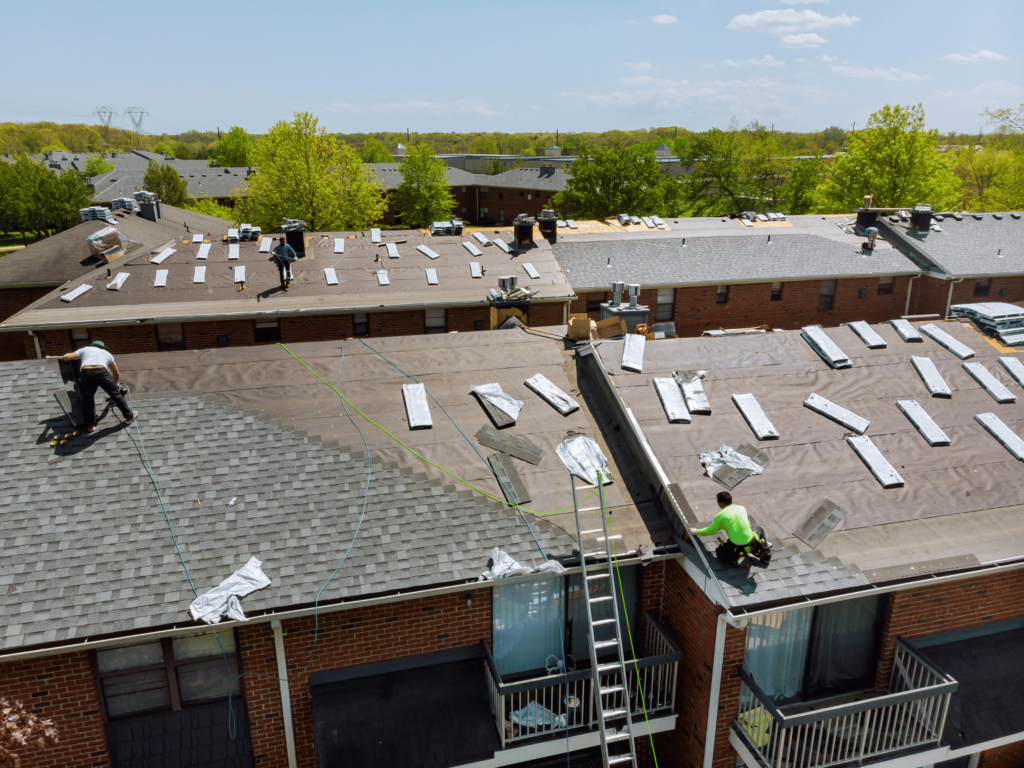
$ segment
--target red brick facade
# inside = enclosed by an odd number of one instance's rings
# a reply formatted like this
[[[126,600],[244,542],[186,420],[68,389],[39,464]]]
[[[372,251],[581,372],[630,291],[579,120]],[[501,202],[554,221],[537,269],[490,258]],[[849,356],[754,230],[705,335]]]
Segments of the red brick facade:
[[[110,765],[106,736],[99,706],[98,691],[87,652],[76,653],[0,664],[0,695],[19,702],[34,714],[53,721],[58,731],[59,743],[39,752],[28,752],[21,755],[21,768],[100,768]]]

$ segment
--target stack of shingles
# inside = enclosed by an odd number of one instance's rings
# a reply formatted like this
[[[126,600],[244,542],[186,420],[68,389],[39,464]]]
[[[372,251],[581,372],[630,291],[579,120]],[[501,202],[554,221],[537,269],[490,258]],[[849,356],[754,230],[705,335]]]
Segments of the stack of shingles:
[[[994,302],[996,303],[985,303],[952,305],[951,314],[956,317],[964,317],[973,320],[991,335],[996,336],[1001,343],[1010,346],[1024,345],[1024,309],[1013,304]]]

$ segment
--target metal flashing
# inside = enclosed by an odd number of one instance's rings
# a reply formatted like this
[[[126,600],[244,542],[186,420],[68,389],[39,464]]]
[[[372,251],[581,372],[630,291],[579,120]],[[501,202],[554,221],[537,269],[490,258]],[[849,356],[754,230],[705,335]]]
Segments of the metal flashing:
[[[961,359],[967,359],[974,356],[974,351],[934,324],[929,323],[919,327],[919,331],[926,335]]]
[[[902,319],[895,319],[888,322],[897,332],[905,342],[911,343],[918,342],[923,342],[924,338],[908,320]]]
[[[339,285],[339,281],[336,272],[335,268],[325,268],[324,272],[327,284],[330,285]]]
[[[531,279],[540,279],[540,273],[536,269],[531,263],[523,263],[522,265],[524,269],[528,275]]]
[[[668,419],[669,423],[690,423],[691,418],[679,386],[673,378],[654,378],[653,383]]]
[[[194,270],[193,284],[205,282],[206,266],[196,266]]]
[[[950,439],[925,410],[916,400],[901,400],[896,403],[898,407],[917,429],[929,444],[931,446],[950,446]]]
[[[1016,402],[1016,396],[979,362],[962,363],[962,368],[968,372],[975,381],[999,403],[1003,404]]]
[[[164,269],[156,270],[154,281],[154,287],[166,287],[169,271],[170,270]]]
[[[121,272],[115,276],[113,281],[106,286],[108,290],[120,290],[131,273]]]
[[[425,271],[426,278],[428,285],[438,285],[438,279],[436,269],[431,268],[427,268]]]
[[[993,413],[983,413],[975,415],[975,420],[980,424],[1018,460],[1024,461],[1024,441],[1015,433],[997,416]]]
[[[482,252],[471,242],[463,242],[462,245],[471,255],[476,256],[481,256]]]
[[[823,502],[816,507],[805,521],[792,534],[813,549],[817,548],[824,539],[848,513],[847,511],[826,498]]]
[[[869,420],[863,418],[815,393],[811,393],[804,402],[804,406],[859,434],[863,434],[870,424]]]
[[[852,363],[849,358],[840,348],[825,332],[819,325],[806,326],[801,329],[801,334],[815,352],[832,368],[845,368],[852,367]]]
[[[503,494],[508,502],[512,504],[521,504],[530,502],[532,499],[515,466],[510,456],[504,452],[488,455],[488,462],[498,479]]]
[[[627,334],[625,338],[621,363],[621,368],[625,370],[633,371],[638,373],[642,372],[644,351],[646,338],[643,336],[635,334]]]
[[[951,391],[948,385],[938,371],[933,361],[927,357],[911,356],[911,363],[926,386],[932,397],[951,397]]]
[[[410,430],[432,428],[432,420],[425,390],[425,385],[420,383],[402,385],[402,392]]]
[[[160,264],[176,252],[174,248],[166,248],[157,255],[150,259],[150,263]]]
[[[420,245],[415,249],[429,258],[433,260],[439,258],[439,254],[438,254],[428,247],[424,245]]]
[[[201,260],[205,260],[207,259],[211,249],[211,244],[202,244],[196,253],[196,258]]]
[[[489,425],[483,425],[474,436],[482,445],[507,454],[536,466],[540,464],[545,452],[542,448],[524,438],[500,431]]]
[[[868,436],[850,436],[845,439],[885,489],[901,487],[905,484],[904,480]]]
[[[881,349],[887,347],[887,342],[865,321],[854,321],[846,324],[857,336],[861,338],[869,349]]]
[[[778,439],[780,435],[757,401],[752,393],[732,394],[732,400],[756,436],[760,440]]]
[[[998,357],[1000,363],[1020,386],[1024,387],[1024,365],[1019,358],[1013,357]]]
[[[93,287],[87,283],[85,283],[62,295],[60,299],[65,302],[69,303],[90,290]],[[164,270],[164,271],[166,275],[166,270]]]

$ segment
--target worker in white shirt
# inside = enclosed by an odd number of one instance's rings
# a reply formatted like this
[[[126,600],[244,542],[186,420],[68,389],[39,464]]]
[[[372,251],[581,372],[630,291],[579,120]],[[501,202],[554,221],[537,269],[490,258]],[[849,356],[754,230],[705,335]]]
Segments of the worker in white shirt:
[[[62,359],[66,361],[80,361],[79,386],[84,413],[86,428],[90,432],[96,430],[95,399],[96,390],[101,388],[108,394],[120,410],[125,420],[125,424],[132,424],[138,413],[130,409],[119,386],[120,374],[113,356],[106,348],[102,341],[93,341],[91,345],[82,348],[74,352],[66,353]]]

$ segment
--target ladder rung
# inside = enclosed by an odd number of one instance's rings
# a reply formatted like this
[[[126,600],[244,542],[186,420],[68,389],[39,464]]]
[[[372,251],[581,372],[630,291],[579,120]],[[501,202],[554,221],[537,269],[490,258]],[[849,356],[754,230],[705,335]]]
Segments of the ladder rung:
[[[613,624],[615,621],[615,619],[605,619],[603,620],[593,621],[591,626],[596,626],[609,624]]]
[[[628,731],[618,731],[620,732],[611,733],[607,734],[605,741],[610,742],[620,741],[629,738],[630,734]]]
[[[621,764],[626,762],[633,763],[633,756],[630,752],[626,754],[617,756],[609,756],[608,763],[610,765]]]
[[[602,641],[594,643],[594,648],[598,649],[615,646],[618,646],[618,640],[609,640],[607,641]]]
[[[601,597],[591,598],[589,602],[594,603],[608,601],[612,600],[612,596],[603,596]]]
[[[607,664],[599,664],[597,668],[599,674],[600,673],[611,671],[621,671],[621,663],[609,663]]]
[[[605,695],[620,692],[624,690],[624,688],[622,685],[618,685],[600,689],[600,694]]]
[[[602,713],[605,719],[611,719],[619,717],[624,717],[627,713],[627,709],[616,709],[614,710],[603,711]]]

